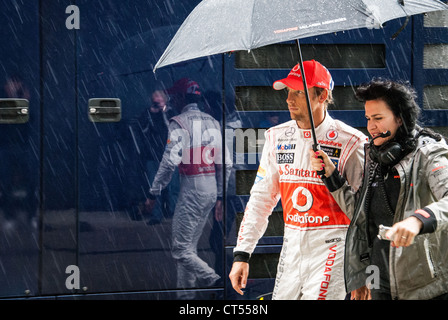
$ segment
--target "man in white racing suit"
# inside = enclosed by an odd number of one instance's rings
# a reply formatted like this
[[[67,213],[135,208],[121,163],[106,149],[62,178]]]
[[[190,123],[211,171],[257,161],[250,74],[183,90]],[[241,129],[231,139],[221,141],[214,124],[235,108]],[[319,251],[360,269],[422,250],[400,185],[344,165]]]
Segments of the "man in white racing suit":
[[[203,260],[198,255],[197,248],[198,242],[211,211],[215,207],[215,218],[222,219],[216,215],[222,215],[222,201],[224,182],[230,176],[231,164],[229,152],[225,153],[226,158],[225,165],[222,160],[222,138],[220,124],[210,115],[201,111],[196,103],[200,100],[201,94],[198,84],[193,80],[186,78],[182,78],[175,83],[172,88],[168,89],[173,106],[180,110],[180,114],[170,119],[169,128],[169,139],[156,175],[152,184],[147,204],[150,208],[154,206],[156,198],[169,183],[175,169],[179,167],[180,187],[179,194],[173,217],[172,236],[172,255],[177,263],[177,283],[180,288],[194,288],[198,286],[210,287],[215,285],[221,277]],[[187,292],[178,297],[188,299],[194,298]],[[226,169],[226,179],[223,179],[223,164]]]
[[[237,244],[234,250],[234,262],[229,276],[233,287],[238,293],[243,294],[249,272],[249,259],[259,239],[265,233],[269,216],[281,197],[284,221],[284,236],[272,298],[279,300],[311,300],[344,299],[346,295],[343,274],[343,261],[345,237],[350,221],[342,211],[326,188],[320,176],[312,170],[309,155],[313,142],[309,117],[299,65],[296,65],[285,79],[274,82],[273,87],[277,90],[287,88],[288,92],[287,104],[292,120],[268,129],[265,135],[265,143],[258,171],[238,234]],[[359,131],[337,120],[332,119],[326,111],[333,87],[332,78],[328,70],[317,61],[304,61],[304,66],[315,127],[316,138],[322,150],[325,150],[335,164],[355,189],[360,186],[364,157],[363,147],[368,138]]]

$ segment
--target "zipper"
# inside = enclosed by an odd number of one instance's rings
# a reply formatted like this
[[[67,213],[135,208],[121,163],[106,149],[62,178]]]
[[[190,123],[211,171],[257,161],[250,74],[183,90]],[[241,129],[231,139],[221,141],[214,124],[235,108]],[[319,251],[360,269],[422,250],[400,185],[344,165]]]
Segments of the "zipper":
[[[344,249],[347,250],[347,247],[351,241],[356,241],[353,239],[356,233],[353,229],[356,224],[355,222],[359,217],[361,209],[361,204],[365,202],[365,198],[355,202],[355,206],[353,216],[350,222],[350,224],[346,234]],[[364,160],[363,169],[362,184],[357,192],[361,196],[366,194],[366,181],[368,184],[368,177],[366,177],[366,172],[368,172],[367,165],[367,152],[368,148],[364,146]],[[349,254],[344,254],[344,276],[348,274],[349,258]],[[345,288],[348,293],[348,281],[345,281]]]
[[[427,237],[424,241],[424,246],[426,257],[430,272],[431,276],[431,278],[435,278],[437,275],[437,273],[435,271],[434,265],[432,257],[431,250],[429,246],[429,242]]]
[[[395,276],[395,254],[396,248],[392,248],[391,246],[390,251],[389,259],[390,275],[390,282],[391,282],[393,277],[394,281],[394,286],[392,286],[392,283],[390,283],[391,285],[391,295],[393,300],[398,300],[398,285],[397,280]]]
[[[363,203],[363,207],[365,219],[365,229],[367,240],[368,247],[371,249],[373,246],[373,242],[371,238],[369,224],[369,213],[370,209],[372,192],[371,188],[375,178],[376,170],[379,164],[371,162],[365,172],[367,172],[367,176],[364,179],[362,194],[366,195],[365,196],[362,202]]]
[[[404,212],[403,208],[405,207],[407,199],[409,195],[410,191],[410,185],[406,171],[400,161],[395,167],[396,170],[400,177],[401,186],[400,187],[399,200],[401,195],[402,195],[401,202],[397,202],[395,214],[393,224],[399,222],[403,217]],[[390,276],[390,280],[391,282],[393,277],[395,290],[394,291],[391,284],[391,294],[394,300],[398,300],[398,282],[396,276],[396,267],[395,263],[396,259],[396,248],[390,248],[389,261],[391,269]],[[413,161],[411,167],[409,172],[412,172],[413,166]],[[402,170],[402,174],[400,174],[399,166]],[[404,188],[403,194],[400,189]],[[411,175],[410,173],[409,178],[410,182]],[[397,214],[401,212],[401,215]]]

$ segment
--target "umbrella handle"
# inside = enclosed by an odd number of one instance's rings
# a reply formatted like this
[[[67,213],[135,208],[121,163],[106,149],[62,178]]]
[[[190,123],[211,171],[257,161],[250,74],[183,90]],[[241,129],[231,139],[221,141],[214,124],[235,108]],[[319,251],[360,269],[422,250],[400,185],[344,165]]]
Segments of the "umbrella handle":
[[[316,171],[318,175],[322,177],[323,176],[325,175],[325,168],[321,169],[323,170]],[[320,146],[317,144],[313,144],[313,151],[318,151],[320,150]],[[317,157],[323,161],[323,157],[321,156]]]

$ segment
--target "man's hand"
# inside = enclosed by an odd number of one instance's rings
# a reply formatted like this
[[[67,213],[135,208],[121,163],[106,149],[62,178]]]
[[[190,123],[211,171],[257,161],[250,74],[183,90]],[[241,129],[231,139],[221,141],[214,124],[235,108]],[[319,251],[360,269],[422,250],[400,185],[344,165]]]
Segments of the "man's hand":
[[[155,199],[150,199],[148,197],[145,203],[145,210],[147,213],[151,213],[155,206],[157,200]]]
[[[240,289],[244,289],[246,287],[248,275],[249,273],[249,264],[246,262],[234,262],[230,273],[229,276],[232,286],[236,292],[238,292],[241,296],[245,293]]]
[[[222,200],[217,200],[215,206],[215,219],[218,223],[219,222],[223,221],[223,205]]]
[[[370,290],[365,286],[362,287],[352,291],[351,294],[351,300],[371,300]]]

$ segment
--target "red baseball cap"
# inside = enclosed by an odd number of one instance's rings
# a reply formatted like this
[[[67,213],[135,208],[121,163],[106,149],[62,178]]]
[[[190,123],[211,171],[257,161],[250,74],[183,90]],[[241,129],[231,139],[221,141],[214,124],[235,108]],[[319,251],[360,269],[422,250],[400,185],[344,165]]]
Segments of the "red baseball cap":
[[[333,80],[330,73],[327,68],[320,63],[314,60],[311,60],[303,62],[307,85],[308,88],[313,87],[318,87],[333,90],[334,84]],[[290,71],[290,72],[286,78],[273,82],[273,88],[276,90],[280,90],[288,87],[294,90],[304,90],[304,87],[299,63]]]
[[[188,78],[182,78],[175,82],[171,88],[167,89],[167,93],[170,94],[188,94],[201,95],[200,88],[197,82]]]

